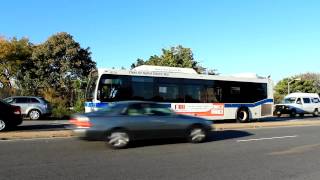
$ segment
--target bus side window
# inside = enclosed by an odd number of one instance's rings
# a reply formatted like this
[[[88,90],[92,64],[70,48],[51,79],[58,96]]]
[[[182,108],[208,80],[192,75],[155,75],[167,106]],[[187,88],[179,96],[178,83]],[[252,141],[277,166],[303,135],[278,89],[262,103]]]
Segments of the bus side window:
[[[214,88],[210,87],[209,87],[205,90],[207,90],[207,103],[213,103],[218,102],[215,91],[214,92]]]
[[[221,102],[222,100],[222,88],[221,87],[217,87],[215,88],[216,92],[215,91],[216,95],[217,96],[215,96],[217,100],[217,102]]]
[[[197,85],[185,85],[183,89],[184,90],[184,94],[185,102],[188,103],[197,103],[201,102],[201,100],[202,94],[201,96],[202,91],[201,90],[201,86]]]

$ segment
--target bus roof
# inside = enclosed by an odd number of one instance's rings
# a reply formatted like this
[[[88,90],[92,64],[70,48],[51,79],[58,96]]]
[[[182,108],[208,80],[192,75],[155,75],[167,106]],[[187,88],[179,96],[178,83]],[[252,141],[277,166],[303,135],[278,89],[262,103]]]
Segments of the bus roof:
[[[194,72],[190,70],[191,68],[179,68],[155,66],[150,66],[142,65],[145,67],[141,68],[135,68],[131,70],[117,69],[98,69],[99,75],[106,74],[122,75],[135,76],[147,76],[156,77],[177,78],[191,79],[212,80],[233,81],[247,82],[266,83],[271,82],[271,80],[270,79],[258,76],[239,76],[235,75],[231,76],[213,75],[199,74],[195,71],[192,69]]]
[[[160,66],[146,65],[143,65],[136,67],[131,70],[134,71],[145,71],[162,72],[174,73],[189,74],[199,74],[192,68],[186,68],[176,67]]]

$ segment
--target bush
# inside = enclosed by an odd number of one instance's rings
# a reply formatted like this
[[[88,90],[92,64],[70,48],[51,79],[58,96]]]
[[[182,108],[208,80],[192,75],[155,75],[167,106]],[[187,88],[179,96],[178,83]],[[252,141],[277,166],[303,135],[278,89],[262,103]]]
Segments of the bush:
[[[56,105],[58,106],[53,106],[52,113],[51,117],[52,116],[54,118],[62,119],[69,118],[70,115],[74,113],[68,108],[64,106],[66,105]]]
[[[78,99],[75,103],[74,107],[73,108],[74,113],[83,113],[85,110],[84,106],[85,100],[86,99]]]

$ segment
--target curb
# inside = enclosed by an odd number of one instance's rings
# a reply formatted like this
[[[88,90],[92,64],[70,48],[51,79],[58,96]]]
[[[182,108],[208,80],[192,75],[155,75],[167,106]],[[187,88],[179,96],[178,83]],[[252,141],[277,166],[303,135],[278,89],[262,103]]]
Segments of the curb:
[[[30,131],[12,132],[1,132],[0,135],[0,141],[3,140],[12,140],[25,139],[29,139],[46,138],[59,138],[66,137],[66,138],[75,136],[71,130],[59,130],[57,131]]]

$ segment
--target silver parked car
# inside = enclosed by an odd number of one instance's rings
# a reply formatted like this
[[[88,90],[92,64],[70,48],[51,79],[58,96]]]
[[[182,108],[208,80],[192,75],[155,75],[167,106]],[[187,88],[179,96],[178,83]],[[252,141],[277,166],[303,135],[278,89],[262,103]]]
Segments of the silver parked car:
[[[212,128],[212,121],[211,121],[196,117],[177,114],[169,109],[166,105],[152,102],[136,101],[131,101],[127,102],[118,102],[107,108],[99,111],[85,114],[76,114],[71,117],[70,121],[75,127],[74,132],[83,139],[100,140],[106,140],[108,144],[115,148],[124,148],[131,142],[135,140],[170,138],[186,138],[193,143],[199,143],[205,141]]]
[[[38,120],[40,117],[51,114],[51,107],[48,101],[46,101],[43,97],[27,96],[12,96],[14,97],[10,97],[3,99],[8,103],[16,106],[20,106],[21,110],[21,114],[26,117],[28,117],[33,120]]]

